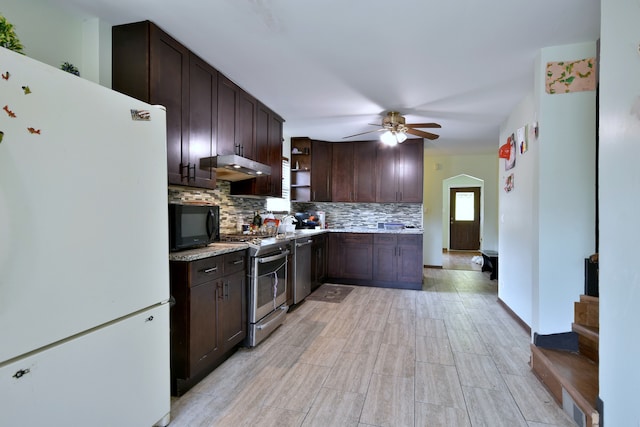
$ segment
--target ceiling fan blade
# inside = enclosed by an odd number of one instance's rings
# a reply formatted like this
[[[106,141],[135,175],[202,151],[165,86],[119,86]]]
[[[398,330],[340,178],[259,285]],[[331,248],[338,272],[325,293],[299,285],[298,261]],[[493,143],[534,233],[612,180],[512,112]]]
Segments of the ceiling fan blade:
[[[438,135],[431,133],[422,131],[415,129],[410,128],[406,130],[406,134],[407,133],[431,140],[439,139],[439,135]]]
[[[416,128],[441,128],[441,125],[437,123],[414,123],[412,124],[406,124],[407,127]]]
[[[377,132],[384,130],[385,129],[381,129],[377,130],[374,130],[360,133],[348,136],[343,137],[343,139],[345,139],[353,137],[370,133]]]

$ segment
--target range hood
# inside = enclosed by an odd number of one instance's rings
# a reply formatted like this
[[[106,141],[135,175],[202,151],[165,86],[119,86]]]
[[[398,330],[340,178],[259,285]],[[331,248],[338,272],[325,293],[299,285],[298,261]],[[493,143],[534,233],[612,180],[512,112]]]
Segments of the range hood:
[[[212,169],[216,171],[216,179],[227,181],[238,181],[250,179],[262,176],[271,175],[271,168],[272,167],[235,154],[233,155],[225,155],[203,158],[200,159],[200,167]]]

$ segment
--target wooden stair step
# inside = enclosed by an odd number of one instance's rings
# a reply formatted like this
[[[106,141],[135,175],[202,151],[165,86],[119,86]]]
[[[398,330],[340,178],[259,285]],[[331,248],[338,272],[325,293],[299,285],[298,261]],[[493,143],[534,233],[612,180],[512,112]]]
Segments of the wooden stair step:
[[[585,295],[580,295],[580,301],[574,303],[574,322],[580,324],[595,327],[599,327],[599,298]]]
[[[532,370],[547,387],[560,405],[564,406],[569,402],[563,402],[563,388],[575,404],[585,415],[585,427],[597,427],[599,423],[599,415],[595,407],[599,391],[598,374],[598,364],[584,355],[570,352],[541,348],[531,344],[532,357],[531,362]]]
[[[596,362],[599,362],[599,329],[600,328],[573,323],[572,326],[572,331],[578,334],[578,340],[579,352],[583,355]]]
[[[580,302],[592,303],[599,304],[599,297],[591,296],[582,294],[581,296],[580,294]]]
[[[596,342],[600,341],[599,340],[599,327],[589,326],[585,325],[576,323],[572,323],[572,331],[577,333],[579,335],[584,336]]]

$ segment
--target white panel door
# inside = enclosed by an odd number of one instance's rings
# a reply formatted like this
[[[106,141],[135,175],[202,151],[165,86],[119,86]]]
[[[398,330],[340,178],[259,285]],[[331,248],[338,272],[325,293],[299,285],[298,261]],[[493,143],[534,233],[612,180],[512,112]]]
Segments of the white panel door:
[[[170,412],[169,337],[168,332],[169,318],[169,304],[164,304],[38,353],[13,362],[0,368],[0,426],[41,427],[91,426],[96,427],[142,427],[151,426]]]

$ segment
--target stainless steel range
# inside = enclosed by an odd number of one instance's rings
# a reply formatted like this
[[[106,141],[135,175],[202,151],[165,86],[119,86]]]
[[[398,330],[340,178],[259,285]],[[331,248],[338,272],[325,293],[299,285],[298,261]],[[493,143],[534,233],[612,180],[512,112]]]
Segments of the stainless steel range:
[[[221,241],[230,242],[243,242],[249,244],[249,254],[250,258],[248,276],[249,290],[248,335],[244,345],[251,347],[256,346],[284,322],[285,315],[289,308],[286,304],[287,292],[287,263],[290,250],[290,242],[285,240],[279,240],[273,237],[264,238],[250,235],[221,235]]]

